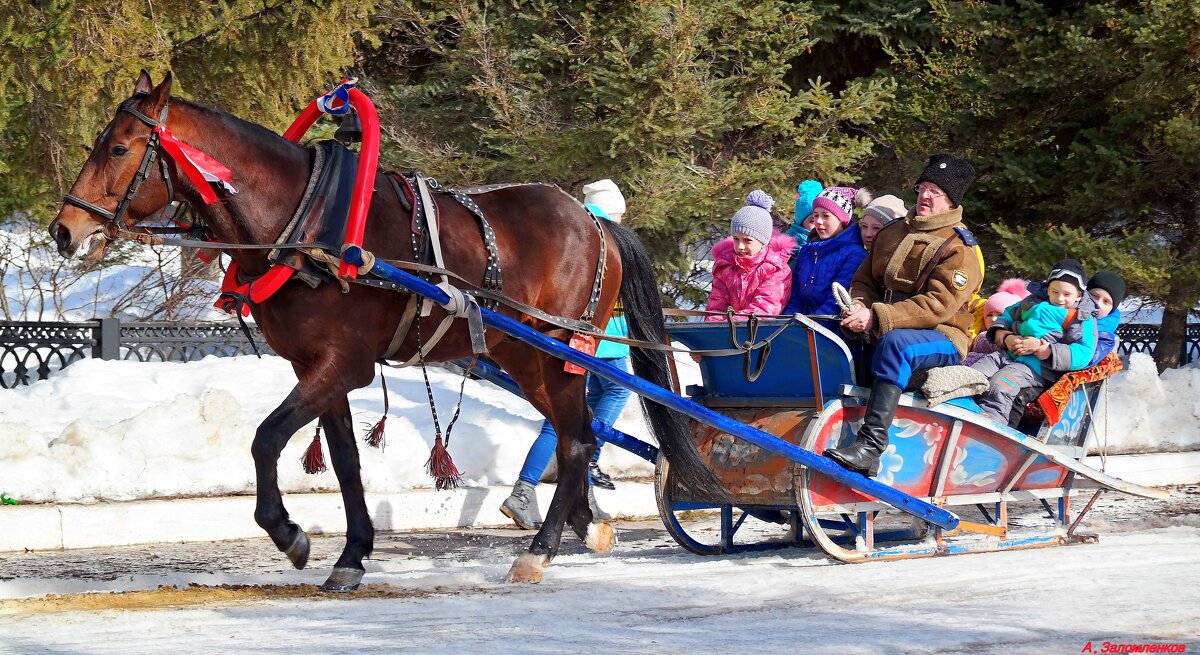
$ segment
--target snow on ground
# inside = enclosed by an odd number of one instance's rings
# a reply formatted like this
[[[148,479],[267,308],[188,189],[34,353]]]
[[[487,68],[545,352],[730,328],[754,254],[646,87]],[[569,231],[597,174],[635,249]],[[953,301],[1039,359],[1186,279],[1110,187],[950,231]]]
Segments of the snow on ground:
[[[504,584],[503,577],[521,540],[490,533],[499,545],[485,544],[465,558],[409,555],[418,534],[383,543],[393,556],[368,562],[367,584],[359,594],[346,597],[313,596],[297,586],[263,587],[286,580],[318,583],[326,571],[289,572],[280,575],[176,574],[155,579],[140,576],[91,585],[112,590],[153,588],[154,584],[183,585],[183,592],[120,598],[89,596],[0,602],[0,652],[92,655],[135,652],[240,653],[278,652],[343,653],[734,653],[1080,653],[1090,641],[1099,653],[1104,642],[1182,644],[1191,652],[1200,646],[1200,528],[1178,525],[1103,535],[1098,544],[964,556],[849,565],[835,564],[811,549],[701,558],[668,543],[663,535],[639,536],[607,558],[579,552],[576,542],[569,544],[538,586]],[[85,586],[34,580],[0,581],[0,597],[21,598],[20,588],[66,592]],[[258,586],[246,588],[186,589],[187,584]]]
[[[151,363],[91,360],[78,361],[46,381],[0,393],[0,463],[0,489],[27,502],[77,502],[248,493],[255,489],[250,447],[257,424],[284,399],[296,381],[289,365],[280,358],[244,356],[185,363]],[[1096,412],[1100,421],[1099,443],[1108,453],[1200,450],[1200,367],[1169,370],[1158,377],[1149,356],[1135,355],[1130,370],[1117,375],[1108,396],[1110,407]],[[468,381],[462,413],[450,440],[450,450],[470,486],[513,484],[542,419],[526,402],[486,382]],[[386,369],[391,401],[384,451],[363,447],[362,468],[367,491],[384,493],[431,485],[424,467],[435,433],[419,369]],[[337,490],[333,472],[306,476],[298,463],[314,433],[315,423],[299,431],[280,457],[280,482],[285,492]],[[378,379],[370,386],[350,394],[354,420],[360,435],[383,414],[383,398]],[[443,429],[453,412],[461,378],[440,368],[429,369]],[[650,464],[611,445],[601,452],[604,470],[620,475],[650,475]],[[636,402],[628,405],[616,427],[651,442]],[[689,360],[680,357],[681,377],[694,379],[697,367]]]

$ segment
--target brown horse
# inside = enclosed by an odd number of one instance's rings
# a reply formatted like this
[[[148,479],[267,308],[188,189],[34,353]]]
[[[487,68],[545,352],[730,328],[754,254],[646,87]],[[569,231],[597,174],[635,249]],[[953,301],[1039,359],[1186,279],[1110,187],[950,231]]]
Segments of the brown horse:
[[[301,201],[313,163],[313,152],[261,127],[207,107],[171,97],[170,73],[156,87],[143,70],[130,96],[101,133],[50,230],[61,255],[95,263],[102,259],[114,227],[130,227],[175,200],[190,204],[218,241],[242,244],[270,244],[278,238]],[[289,395],[258,427],[251,450],[255,464],[257,487],[256,521],[298,569],[305,566],[310,548],[304,531],[287,515],[277,483],[277,461],[288,439],[316,418],[323,429],[345,504],[347,524],[346,545],[324,587],[329,590],[353,590],[363,576],[362,559],[373,550],[374,529],[365,503],[347,393],[373,381],[375,363],[386,353],[409,297],[395,291],[351,284],[345,292],[335,282],[312,287],[294,279],[269,298],[252,306],[252,315],[270,346],[292,364],[298,382]],[[578,202],[554,186],[520,184],[473,197],[496,231],[506,296],[558,316],[579,317],[588,301],[600,252],[607,253],[597,321],[603,325],[621,295],[633,337],[662,342],[665,336],[657,289],[646,252],[630,231],[607,221],[601,235]],[[485,333],[489,353],[515,380],[528,400],[550,421],[559,436],[557,455],[560,479],[544,523],[527,552],[514,561],[509,580],[537,582],[557,550],[566,523],[596,551],[608,550],[614,541],[610,527],[593,521],[586,499],[586,466],[595,448],[583,376],[564,372],[563,362],[493,330]],[[151,128],[161,121],[181,141],[204,152],[231,169],[238,194],[217,190],[219,201],[205,206],[196,186],[174,166],[164,166],[161,177],[148,152],[166,158]],[[468,280],[482,280],[488,258],[477,220],[447,194],[438,194],[445,266]],[[384,259],[413,260],[409,218],[382,173],[377,173],[363,247]],[[682,416],[646,402],[647,415],[674,474],[695,488],[719,489],[697,453]],[[466,320],[458,320],[425,360],[438,363],[471,355]],[[666,357],[634,348],[634,373],[663,386],[669,381]],[[264,250],[229,250],[229,254],[247,276],[263,275],[269,266]],[[568,332],[504,307],[503,312],[562,341]],[[393,359],[404,362],[417,351],[416,330],[411,330]],[[446,313],[439,308],[420,322],[423,335],[430,335]]]

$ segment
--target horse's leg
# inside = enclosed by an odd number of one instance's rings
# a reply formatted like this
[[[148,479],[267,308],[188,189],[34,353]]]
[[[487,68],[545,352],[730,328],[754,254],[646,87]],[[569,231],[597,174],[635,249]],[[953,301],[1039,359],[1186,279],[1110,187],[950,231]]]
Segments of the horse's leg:
[[[590,428],[591,414],[584,401],[585,377],[564,372],[561,360],[539,353],[531,357],[527,347],[514,357],[506,357],[505,348],[493,349],[493,355],[520,386],[532,404],[547,417],[558,435],[557,455],[559,479],[549,510],[527,553],[519,556],[510,569],[508,580],[516,582],[540,582],[543,569],[558,552],[564,525],[569,521],[573,530],[586,540],[597,531],[591,527],[591,513],[586,501],[587,465],[596,447],[595,437]],[[602,534],[592,539],[589,545],[600,544],[599,550],[605,550]]]
[[[343,398],[320,417],[320,424],[325,432],[333,467],[338,479],[344,503],[347,523],[346,542],[344,549],[331,574],[322,587],[325,591],[352,591],[357,588],[365,572],[362,561],[373,550],[374,528],[366,505],[360,471],[359,453],[351,421],[351,414],[347,399]]]
[[[255,511],[255,520],[267,533],[279,550],[283,551],[297,569],[303,569],[307,564],[309,553],[309,541],[303,530],[289,519],[278,485],[278,460],[283,448],[296,431],[317,417],[298,384],[288,396],[259,426],[251,448],[256,470],[257,499]]]

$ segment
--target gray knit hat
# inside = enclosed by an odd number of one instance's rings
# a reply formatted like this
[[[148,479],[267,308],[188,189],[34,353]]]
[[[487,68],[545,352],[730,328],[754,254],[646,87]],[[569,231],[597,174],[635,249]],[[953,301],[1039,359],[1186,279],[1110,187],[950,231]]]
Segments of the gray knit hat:
[[[902,199],[894,195],[884,195],[873,200],[868,204],[864,210],[864,216],[868,215],[872,215],[884,225],[905,217],[908,210],[905,206]]]
[[[770,243],[773,227],[773,222],[770,210],[774,204],[774,199],[764,191],[756,189],[747,196],[746,204],[734,214],[731,220],[731,232],[743,234],[753,238],[764,244]]]

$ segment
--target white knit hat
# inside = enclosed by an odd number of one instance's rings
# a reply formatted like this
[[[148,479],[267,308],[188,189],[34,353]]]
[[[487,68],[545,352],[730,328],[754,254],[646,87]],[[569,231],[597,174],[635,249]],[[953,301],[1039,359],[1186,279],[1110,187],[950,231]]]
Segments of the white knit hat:
[[[625,199],[616,184],[610,179],[606,178],[583,186],[584,203],[596,205],[610,215],[615,214],[624,214],[626,210]]]
[[[868,204],[864,210],[864,215],[872,215],[885,225],[890,223],[895,220],[900,219],[905,217],[908,211],[904,204],[902,199],[894,195],[885,195],[874,199]]]
[[[763,190],[757,188],[748,194],[745,205],[734,214],[731,220],[731,232],[735,234],[741,234],[755,239],[765,245],[771,241],[773,226],[773,222],[770,211],[774,204],[773,198]]]

